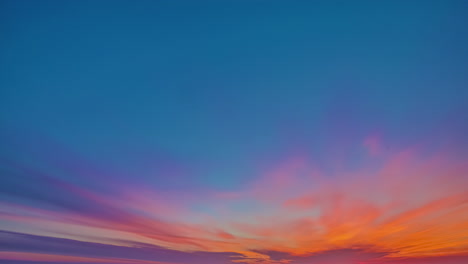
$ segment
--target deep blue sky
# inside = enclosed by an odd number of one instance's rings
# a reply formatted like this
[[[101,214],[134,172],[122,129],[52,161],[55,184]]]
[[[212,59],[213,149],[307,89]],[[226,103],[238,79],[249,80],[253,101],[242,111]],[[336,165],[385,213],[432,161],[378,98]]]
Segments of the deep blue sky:
[[[196,174],[198,178],[190,181],[224,188],[242,183],[260,162],[274,162],[280,154],[299,147],[321,146],[326,137],[347,134],[358,137],[379,130],[407,142],[419,137],[447,115],[460,116],[467,97],[468,26],[466,1],[239,1],[1,1],[1,22],[0,125],[6,130],[4,155],[11,156],[17,151],[22,159],[31,134],[47,138],[78,154],[98,163],[110,164],[126,174],[150,178],[162,168],[151,164],[159,163],[168,167],[161,173]],[[157,179],[169,185],[179,185],[179,181]],[[26,146],[11,145],[12,137]]]

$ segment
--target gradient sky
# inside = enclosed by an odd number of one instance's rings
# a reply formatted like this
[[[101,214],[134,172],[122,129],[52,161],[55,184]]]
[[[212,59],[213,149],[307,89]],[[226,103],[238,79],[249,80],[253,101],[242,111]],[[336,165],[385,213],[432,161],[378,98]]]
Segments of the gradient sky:
[[[0,212],[0,264],[94,263],[115,264],[426,264],[468,264],[468,4],[467,0],[385,1],[184,0],[162,1],[4,1],[0,1]]]

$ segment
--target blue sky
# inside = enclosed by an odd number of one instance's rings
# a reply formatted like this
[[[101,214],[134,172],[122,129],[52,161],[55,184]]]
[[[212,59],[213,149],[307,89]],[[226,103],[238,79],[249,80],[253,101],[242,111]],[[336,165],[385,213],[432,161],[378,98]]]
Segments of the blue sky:
[[[462,1],[394,1],[383,3],[360,1],[344,3],[325,1],[312,3],[308,1],[141,1],[133,4],[123,1],[84,1],[78,4],[70,2],[4,1],[2,56],[2,124],[11,129],[37,130],[78,151],[97,159],[127,159],[123,155],[137,155],[139,151],[152,151],[192,162],[215,161],[227,182],[234,183],[233,174],[248,174],[249,160],[273,151],[283,151],[292,142],[289,133],[299,133],[311,141],[323,126],[325,113],[344,104],[353,109],[368,127],[387,125],[398,133],[403,129],[426,129],[429,123],[464,104],[466,97],[466,66],[468,37],[464,15],[466,4]]]

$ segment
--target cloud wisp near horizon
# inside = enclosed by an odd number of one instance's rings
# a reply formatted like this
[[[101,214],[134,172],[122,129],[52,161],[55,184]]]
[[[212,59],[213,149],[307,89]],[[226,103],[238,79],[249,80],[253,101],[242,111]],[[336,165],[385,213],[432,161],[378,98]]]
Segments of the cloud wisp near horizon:
[[[337,165],[343,160],[338,159],[334,170],[323,170],[304,152],[292,154],[270,168],[263,168],[254,181],[245,183],[240,189],[226,191],[211,189],[177,192],[156,192],[145,186],[132,186],[131,181],[107,185],[107,177],[93,177],[89,165],[74,158],[74,167],[65,167],[61,164],[49,164],[49,171],[60,170],[64,173],[81,173],[82,183],[73,183],[49,173],[19,164],[3,163],[3,173],[10,176],[0,187],[2,195],[0,220],[2,224],[0,260],[87,263],[225,263],[229,262],[250,263],[343,263],[449,263],[446,261],[467,261],[468,239],[468,194],[466,189],[468,168],[466,159],[452,156],[448,149],[427,151],[419,144],[389,151],[383,138],[372,135],[363,139],[358,147],[362,157],[356,166]],[[352,157],[356,156],[356,150],[348,149],[341,153],[353,153]],[[88,181],[92,180],[93,188],[87,188]],[[63,150],[61,160],[67,159]]]

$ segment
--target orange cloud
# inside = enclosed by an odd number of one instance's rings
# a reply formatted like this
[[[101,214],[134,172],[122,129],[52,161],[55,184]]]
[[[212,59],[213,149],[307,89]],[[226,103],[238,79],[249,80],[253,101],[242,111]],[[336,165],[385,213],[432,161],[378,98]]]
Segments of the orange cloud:
[[[247,187],[224,195],[219,193],[208,193],[202,198],[205,214],[190,206],[184,207],[179,204],[161,203],[151,206],[151,198],[133,193],[133,198],[123,204],[121,198],[108,197],[72,186],[60,185],[80,200],[92,201],[92,205],[103,210],[96,212],[71,212],[29,208],[23,205],[20,211],[14,209],[0,217],[32,226],[34,219],[39,219],[37,227],[52,226],[54,222],[81,227],[75,230],[91,229],[101,239],[121,240],[151,244],[180,251],[191,252],[234,252],[245,256],[232,261],[248,263],[289,263],[289,258],[273,259],[267,252],[282,252],[292,257],[305,257],[324,252],[343,249],[357,249],[367,252],[385,252],[383,260],[407,258],[420,258],[465,255],[468,249],[468,163],[463,160],[455,160],[443,153],[423,155],[413,148],[389,155],[381,155],[364,160],[357,168],[326,173],[310,165],[306,157],[293,158],[271,170]],[[74,257],[37,255],[23,255],[31,257],[39,257],[58,262],[79,261]],[[3,252],[3,258],[20,258],[15,253]],[[77,233],[69,233],[78,240],[88,240]],[[377,143],[371,140],[369,144],[374,152]],[[171,210],[172,206],[178,210]]]

